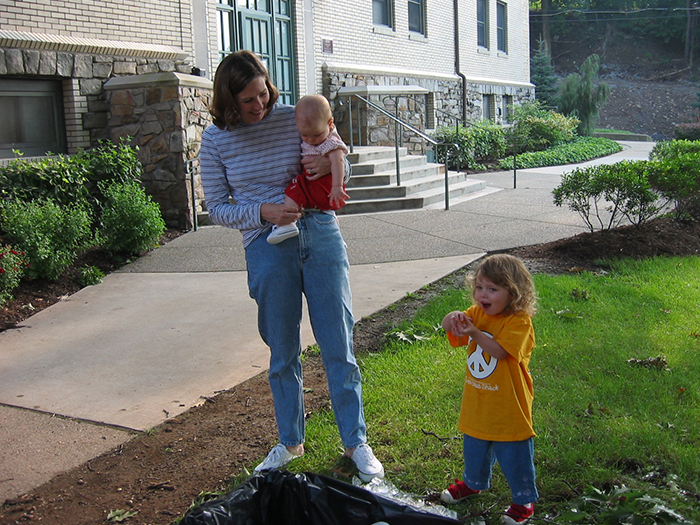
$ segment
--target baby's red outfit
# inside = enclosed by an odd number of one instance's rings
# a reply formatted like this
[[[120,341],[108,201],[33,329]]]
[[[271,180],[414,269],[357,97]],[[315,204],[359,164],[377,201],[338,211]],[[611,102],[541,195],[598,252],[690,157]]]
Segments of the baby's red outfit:
[[[316,208],[322,210],[336,210],[343,206],[332,206],[329,197],[333,184],[332,176],[328,175],[312,181],[307,178],[311,175],[304,168],[303,171],[299,176],[295,177],[286,189],[285,194],[293,200],[299,206],[305,208]],[[348,150],[345,144],[335,130],[332,130],[328,137],[321,144],[314,146],[302,142],[302,156],[317,155],[324,155],[329,152],[336,149],[342,149],[346,155]]]

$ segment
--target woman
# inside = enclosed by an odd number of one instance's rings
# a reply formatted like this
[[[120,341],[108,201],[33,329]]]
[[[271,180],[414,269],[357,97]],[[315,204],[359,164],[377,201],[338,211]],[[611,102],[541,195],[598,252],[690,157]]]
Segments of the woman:
[[[366,428],[363,410],[360,372],[353,355],[352,334],[353,324],[347,255],[334,213],[300,209],[296,206],[284,205],[284,189],[301,171],[301,139],[296,127],[293,107],[277,104],[279,93],[271,83],[264,64],[250,51],[239,51],[226,57],[216,71],[211,112],[214,124],[206,129],[202,137],[201,160],[202,183],[211,220],[218,225],[239,229],[242,233],[247,265],[249,292],[258,305],[258,330],[271,351],[269,375],[280,441],[257,468],[256,472],[282,467],[304,453],[305,427],[302,378],[300,325],[302,314],[302,294],[306,297],[311,324],[325,366],[334,413],[346,454],[354,461],[364,482],[384,475],[383,467],[366,443]],[[297,220],[300,235],[273,245],[265,239],[272,225],[283,226]],[[326,157],[305,157],[304,167],[317,178],[330,173],[330,163]]]

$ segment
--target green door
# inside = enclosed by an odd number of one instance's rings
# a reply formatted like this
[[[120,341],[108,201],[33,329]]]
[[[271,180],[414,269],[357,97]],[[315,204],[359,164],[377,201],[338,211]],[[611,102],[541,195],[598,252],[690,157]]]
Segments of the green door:
[[[273,82],[280,92],[280,102],[293,105],[296,101],[296,84],[293,39],[292,10],[292,0],[219,0],[220,42],[229,44],[230,49],[220,49],[220,57],[239,49],[248,49],[258,54],[267,67]],[[237,14],[236,24],[231,23]]]

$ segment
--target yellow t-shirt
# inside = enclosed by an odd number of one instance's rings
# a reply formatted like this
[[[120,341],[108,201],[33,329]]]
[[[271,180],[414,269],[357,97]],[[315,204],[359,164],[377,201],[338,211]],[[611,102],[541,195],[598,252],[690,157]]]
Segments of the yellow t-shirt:
[[[533,385],[528,366],[535,343],[534,331],[531,319],[525,312],[489,316],[478,306],[472,306],[465,312],[477,328],[495,339],[509,355],[506,359],[498,360],[482,350],[469,336],[457,337],[448,331],[448,340],[453,347],[468,346],[467,367],[458,427],[462,433],[478,439],[489,441],[521,441],[535,436],[532,421]]]

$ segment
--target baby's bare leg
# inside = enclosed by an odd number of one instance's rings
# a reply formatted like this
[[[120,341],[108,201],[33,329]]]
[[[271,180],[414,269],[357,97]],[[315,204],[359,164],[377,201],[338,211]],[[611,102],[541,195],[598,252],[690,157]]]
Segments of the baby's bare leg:
[[[298,205],[292,198],[285,194],[284,199],[284,205],[288,207],[298,207]]]
[[[271,244],[277,244],[287,239],[298,235],[299,231],[295,221],[289,224],[282,226],[273,225],[272,229],[266,240]],[[298,209],[299,207],[295,201],[285,194],[284,201],[285,207]]]

